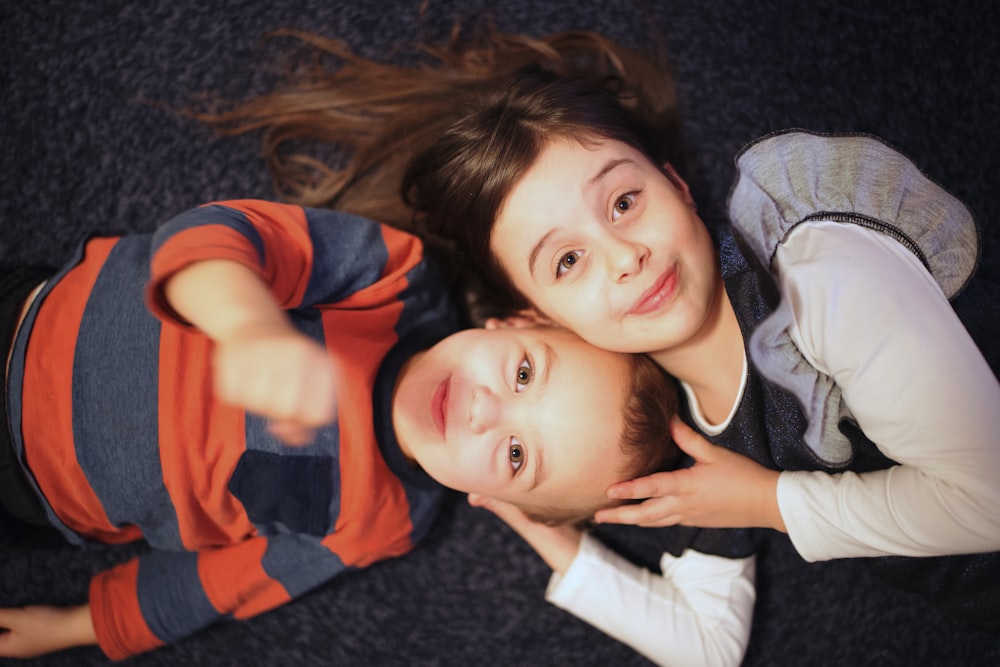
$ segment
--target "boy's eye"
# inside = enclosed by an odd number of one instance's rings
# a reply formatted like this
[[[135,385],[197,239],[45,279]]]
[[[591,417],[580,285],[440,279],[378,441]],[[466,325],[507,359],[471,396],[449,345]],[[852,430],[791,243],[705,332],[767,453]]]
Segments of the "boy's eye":
[[[512,468],[515,473],[519,470],[523,463],[525,456],[523,447],[519,441],[512,436],[509,448],[509,458]]]
[[[612,214],[612,220],[616,221],[625,213],[631,209],[635,202],[635,194],[629,193],[616,200]]]
[[[556,277],[559,278],[576,265],[580,258],[580,251],[573,251],[563,255],[559,260],[556,271]]]
[[[529,359],[525,357],[518,368],[516,374],[515,390],[518,392],[529,385],[533,377],[533,368]]]

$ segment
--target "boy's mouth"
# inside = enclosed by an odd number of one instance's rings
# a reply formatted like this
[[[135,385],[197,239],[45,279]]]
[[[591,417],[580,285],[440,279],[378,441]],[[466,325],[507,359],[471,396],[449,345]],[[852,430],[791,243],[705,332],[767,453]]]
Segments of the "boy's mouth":
[[[671,267],[660,276],[639,298],[628,312],[629,315],[643,315],[656,311],[668,301],[675,291],[677,283],[677,267]]]
[[[442,381],[434,392],[432,396],[431,408],[434,421],[442,437],[445,435],[447,424],[447,402],[449,391],[449,387],[451,376],[449,376]]]

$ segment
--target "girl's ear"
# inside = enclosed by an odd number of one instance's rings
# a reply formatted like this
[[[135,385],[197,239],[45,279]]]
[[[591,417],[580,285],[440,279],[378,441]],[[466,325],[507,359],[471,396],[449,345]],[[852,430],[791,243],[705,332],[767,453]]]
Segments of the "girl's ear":
[[[488,318],[484,324],[484,328],[489,329],[510,328],[515,329],[552,325],[549,320],[532,309],[519,310],[517,314],[501,318]]]
[[[670,163],[663,163],[662,168],[663,172],[674,187],[678,190],[685,202],[690,206],[694,207],[695,203],[692,196],[688,185],[679,175]]]

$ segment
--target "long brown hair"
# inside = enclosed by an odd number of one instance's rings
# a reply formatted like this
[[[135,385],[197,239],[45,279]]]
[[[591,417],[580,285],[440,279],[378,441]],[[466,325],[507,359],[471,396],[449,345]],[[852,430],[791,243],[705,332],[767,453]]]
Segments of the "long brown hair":
[[[435,147],[441,148],[449,130],[509,88],[512,77],[548,74],[557,79],[585,81],[612,96],[641,127],[650,129],[641,139],[667,160],[676,139],[676,98],[664,59],[629,49],[593,32],[565,32],[542,37],[501,33],[488,25],[462,31],[457,25],[444,45],[418,45],[419,62],[401,65],[358,57],[343,42],[300,31],[284,30],[272,33],[271,38],[292,37],[308,47],[316,57],[292,70],[284,87],[251,99],[225,111],[193,114],[227,136],[262,130],[263,153],[279,197],[302,205],[330,207],[355,213],[414,231],[414,206],[428,223],[450,214],[427,204],[436,193],[419,174]],[[327,149],[320,158],[311,148],[318,145]],[[448,224],[431,224],[443,235]]]

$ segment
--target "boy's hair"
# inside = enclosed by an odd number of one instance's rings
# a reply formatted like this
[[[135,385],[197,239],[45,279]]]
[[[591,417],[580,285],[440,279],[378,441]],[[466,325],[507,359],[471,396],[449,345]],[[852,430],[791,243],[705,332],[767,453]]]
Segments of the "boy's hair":
[[[623,354],[627,359],[630,382],[623,411],[623,424],[619,446],[625,455],[624,462],[619,471],[621,481],[674,468],[683,454],[670,437],[669,423],[678,410],[678,396],[676,382],[645,354]],[[590,507],[578,507],[570,508],[521,506],[521,510],[533,520],[552,525],[561,524],[584,524],[590,521],[597,510],[618,505],[624,502],[608,500]]]

